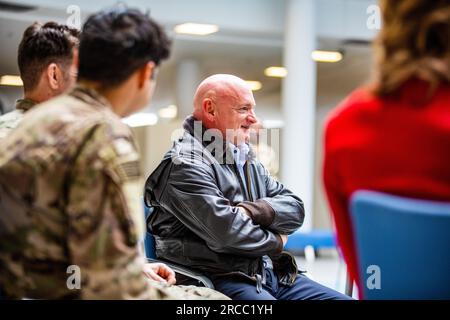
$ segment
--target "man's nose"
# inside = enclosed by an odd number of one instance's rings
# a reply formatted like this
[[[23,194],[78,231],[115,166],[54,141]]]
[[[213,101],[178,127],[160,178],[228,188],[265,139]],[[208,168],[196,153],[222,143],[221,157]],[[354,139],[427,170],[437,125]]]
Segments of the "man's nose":
[[[252,124],[257,123],[258,121],[258,120],[253,110],[251,111],[250,111],[248,115],[247,120],[248,121]]]

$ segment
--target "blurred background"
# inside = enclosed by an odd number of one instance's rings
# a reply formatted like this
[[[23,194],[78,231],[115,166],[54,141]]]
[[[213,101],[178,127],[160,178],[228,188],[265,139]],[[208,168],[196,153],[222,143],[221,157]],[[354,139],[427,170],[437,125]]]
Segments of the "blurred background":
[[[171,144],[171,140],[192,108],[192,98],[196,88],[203,78],[216,73],[230,73],[249,81],[256,99],[256,113],[265,128],[271,129],[267,143],[272,149],[270,168],[273,174],[304,200],[308,216],[301,232],[321,231],[331,234],[333,226],[323,192],[321,177],[323,126],[327,114],[354,89],[369,81],[372,63],[371,42],[379,28],[377,1],[361,0],[235,0],[133,0],[121,2],[131,7],[137,7],[145,11],[163,25],[173,39],[173,50],[170,60],[161,65],[155,94],[151,104],[139,113],[124,120],[132,127],[140,145],[144,179],[151,173]],[[31,1],[0,1],[0,104],[2,113],[12,110],[15,102],[22,94],[21,82],[13,77],[19,74],[16,60],[18,44],[26,27],[35,21],[56,21],[79,27],[92,12],[116,4],[116,1],[100,0],[61,0],[57,1],[35,0]],[[303,251],[299,259],[317,280],[342,291],[345,269],[332,245],[322,247],[313,245],[314,252],[307,254]],[[329,249],[335,253],[321,255],[325,260],[313,260],[319,249]]]

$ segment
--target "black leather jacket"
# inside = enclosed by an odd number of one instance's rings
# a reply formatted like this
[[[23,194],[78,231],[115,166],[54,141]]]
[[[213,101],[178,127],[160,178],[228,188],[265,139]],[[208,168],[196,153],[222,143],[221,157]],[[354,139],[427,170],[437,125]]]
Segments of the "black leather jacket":
[[[264,276],[262,256],[267,255],[271,257],[274,269],[282,283],[291,284],[296,279],[297,269],[294,258],[282,252],[282,241],[279,234],[291,234],[302,225],[304,217],[304,209],[302,201],[280,183],[271,177],[267,170],[251,154],[244,167],[245,179],[241,179],[227,143],[221,143],[222,148],[211,150],[209,141],[203,143],[201,137],[205,130],[197,120],[194,133],[194,117],[188,117],[184,123],[184,134],[164,157],[160,164],[145,182],[145,202],[155,208],[148,225],[155,238],[156,256],[198,270],[211,276],[227,274],[257,280]],[[240,212],[238,206],[246,207],[252,218]]]

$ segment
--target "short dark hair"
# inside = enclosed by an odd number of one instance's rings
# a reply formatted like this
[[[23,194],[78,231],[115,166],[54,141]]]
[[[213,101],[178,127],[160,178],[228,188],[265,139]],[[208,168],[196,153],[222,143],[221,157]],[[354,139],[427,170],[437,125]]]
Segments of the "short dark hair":
[[[99,82],[103,88],[115,87],[127,79],[130,75],[149,61],[153,61],[157,67],[162,60],[169,57],[171,43],[162,27],[148,16],[135,9],[118,6],[91,15],[84,24],[80,41],[79,62],[79,80],[87,80]]]
[[[48,22],[44,24],[35,22],[24,31],[22,39],[19,45],[18,54],[18,64],[25,91],[33,90],[37,85],[44,69],[51,63],[57,63],[65,67],[71,64],[73,57],[73,48],[79,46],[79,30],[54,22]]]

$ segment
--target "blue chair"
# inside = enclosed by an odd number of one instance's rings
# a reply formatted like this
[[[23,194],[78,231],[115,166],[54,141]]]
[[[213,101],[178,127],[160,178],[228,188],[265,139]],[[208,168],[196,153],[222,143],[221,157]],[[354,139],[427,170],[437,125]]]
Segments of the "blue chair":
[[[359,264],[360,282],[363,288],[363,299],[450,299],[450,203],[412,199],[376,192],[363,190],[353,193],[350,202],[350,207],[353,230]]]
[[[154,208],[147,206],[144,201],[144,214],[146,225],[146,229],[147,231],[144,240],[144,244],[145,252],[148,262],[160,262],[164,263],[174,270],[176,274],[177,284],[201,286],[209,288],[214,289],[214,285],[209,278],[199,273],[177,264],[156,257],[155,248],[155,244],[153,236],[150,232],[148,226],[149,220],[154,210]]]
[[[145,205],[145,202],[144,205],[144,216],[146,224],[146,229],[147,231],[144,238],[144,243],[145,253],[147,258],[155,260],[156,258],[155,250],[155,246],[153,237],[149,232],[147,225],[147,222],[149,218],[153,212],[153,208],[151,208]]]

